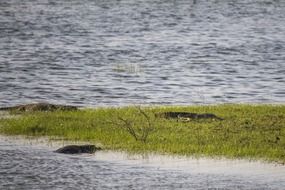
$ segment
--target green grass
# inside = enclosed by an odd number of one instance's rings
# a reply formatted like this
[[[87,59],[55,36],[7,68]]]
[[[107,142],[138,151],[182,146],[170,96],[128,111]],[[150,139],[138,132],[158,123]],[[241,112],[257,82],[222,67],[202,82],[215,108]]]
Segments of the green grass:
[[[154,152],[159,153],[198,156],[222,156],[230,158],[241,158],[260,159],[285,163],[285,105],[237,105],[232,105],[201,106],[177,107],[146,107],[142,108],[149,117],[153,127],[145,143],[141,141],[136,141],[124,128],[117,125],[121,122],[118,118],[118,116],[132,122],[137,133],[142,132],[144,126],[147,126],[147,119],[134,107],[110,108],[87,109],[76,111],[40,112],[24,113],[19,117],[4,119],[0,119],[0,133],[8,135],[17,135],[38,136],[61,137],[67,140],[89,141],[89,142],[102,144],[104,149],[119,150],[124,150],[130,152]],[[184,122],[154,117],[154,113],[163,112],[166,111],[186,111],[198,113],[212,113],[225,119],[221,121],[203,120]]]

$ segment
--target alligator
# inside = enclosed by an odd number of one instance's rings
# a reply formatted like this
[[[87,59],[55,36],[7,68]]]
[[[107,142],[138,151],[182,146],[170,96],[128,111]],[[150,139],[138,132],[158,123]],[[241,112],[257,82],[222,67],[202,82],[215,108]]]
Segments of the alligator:
[[[58,105],[46,103],[34,103],[32,104],[19,105],[10,107],[4,107],[0,108],[0,111],[18,111],[22,112],[35,111],[55,111],[59,110],[64,111],[70,111],[77,110],[77,107],[68,105]]]
[[[91,154],[94,153],[99,150],[103,150],[99,147],[94,146],[96,145],[69,145],[58,149],[55,151],[53,151],[57,153],[70,154],[78,154],[87,153]]]
[[[219,117],[214,114],[210,113],[206,113],[198,114],[200,113],[183,112],[161,112],[163,113],[158,113],[154,115],[157,117],[158,117],[169,119],[175,119],[179,120],[188,121],[198,119],[205,119],[220,120],[224,120],[224,119]]]

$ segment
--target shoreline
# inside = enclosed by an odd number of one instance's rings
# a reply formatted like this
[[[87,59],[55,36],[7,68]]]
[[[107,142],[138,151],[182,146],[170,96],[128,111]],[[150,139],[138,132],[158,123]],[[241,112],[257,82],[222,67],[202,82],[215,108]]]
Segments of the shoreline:
[[[134,106],[123,107],[89,108],[81,108],[75,111],[36,112],[12,113],[2,118],[0,116],[0,135],[21,135],[37,137],[49,136],[49,138],[58,137],[68,140],[74,140],[79,142],[86,141],[90,143],[101,144],[105,150],[125,151],[131,153],[154,153],[172,155],[181,155],[199,157],[223,157],[231,159],[236,159],[263,160],[267,162],[285,164],[285,151],[284,147],[285,143],[285,105],[279,104],[275,105],[269,104],[255,105],[257,104],[218,104],[220,105],[178,106],[141,106],[142,112]],[[154,113],[169,112],[169,111],[192,112],[201,114],[206,113],[213,113],[223,118],[223,121],[218,121],[206,119],[200,120],[193,119],[188,121],[162,118],[155,118]],[[137,139],[123,126],[133,122],[131,126],[137,135]],[[149,130],[148,135],[145,141],[140,140],[141,135]],[[144,117],[142,113],[147,114],[149,118]],[[119,118],[127,121],[121,123]],[[147,126],[149,121],[152,126]],[[11,117],[14,113],[17,117]]]
[[[261,167],[267,171],[273,171],[280,170],[285,171],[285,165],[280,163],[268,162],[264,160],[244,159],[237,159],[221,157],[198,157],[178,155],[161,154],[153,153],[133,153],[122,151],[107,150],[103,150],[95,153],[89,154],[65,155],[72,157],[86,157],[95,159],[97,161],[105,161],[115,163],[136,165],[140,165],[163,168],[165,169],[184,170],[191,170],[191,172],[215,173],[219,172],[223,173],[219,169],[227,170],[228,173],[234,174],[241,173],[245,174],[243,171],[247,169],[246,174],[250,175],[256,172],[255,170],[248,170],[250,168],[256,168]],[[52,140],[47,137],[34,137],[30,138],[25,136],[8,136],[0,135],[0,141],[8,144],[12,144],[18,146],[30,146],[36,148],[44,149],[53,153],[55,149],[71,144],[81,145],[86,142],[71,141],[67,141],[58,139],[56,140]]]

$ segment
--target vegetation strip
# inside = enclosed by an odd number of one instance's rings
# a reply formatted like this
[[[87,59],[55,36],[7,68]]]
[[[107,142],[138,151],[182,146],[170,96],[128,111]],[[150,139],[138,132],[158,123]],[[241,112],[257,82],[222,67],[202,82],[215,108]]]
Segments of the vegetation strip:
[[[165,154],[172,154],[198,156],[222,156],[230,158],[242,158],[261,159],[285,163],[285,105],[217,105],[215,106],[191,106],[185,107],[181,106],[141,107],[101,108],[93,109],[71,110],[39,111],[11,112],[11,114],[15,114],[19,117],[7,117],[0,119],[0,133],[8,135],[16,135],[61,137],[67,140],[87,141],[93,144],[99,144],[103,145],[103,149],[122,150],[133,152],[153,152]],[[182,113],[182,119],[167,117],[156,117],[162,113],[171,113],[169,112]],[[217,117],[223,119],[214,119],[202,118],[203,114],[212,114]],[[195,117],[187,119],[187,113],[199,114]]]

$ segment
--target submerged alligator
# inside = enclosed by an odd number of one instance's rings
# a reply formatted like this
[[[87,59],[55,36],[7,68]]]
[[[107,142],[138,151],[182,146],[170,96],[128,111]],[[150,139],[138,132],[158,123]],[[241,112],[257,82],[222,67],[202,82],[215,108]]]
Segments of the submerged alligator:
[[[22,112],[35,111],[55,111],[59,110],[64,111],[70,111],[77,110],[77,107],[68,105],[58,105],[46,103],[34,103],[32,104],[28,104],[15,106],[9,107],[4,107],[0,108],[0,111],[18,111]]]
[[[217,116],[211,113],[202,113],[202,114],[187,112],[161,112],[163,113],[158,113],[154,116],[169,119],[175,119],[179,120],[188,121],[198,119],[205,119],[220,120],[224,120],[224,119]]]
[[[58,149],[55,151],[53,151],[57,153],[70,154],[78,154],[87,153],[91,154],[94,153],[99,150],[103,150],[99,147],[94,146],[96,145],[69,145]]]

